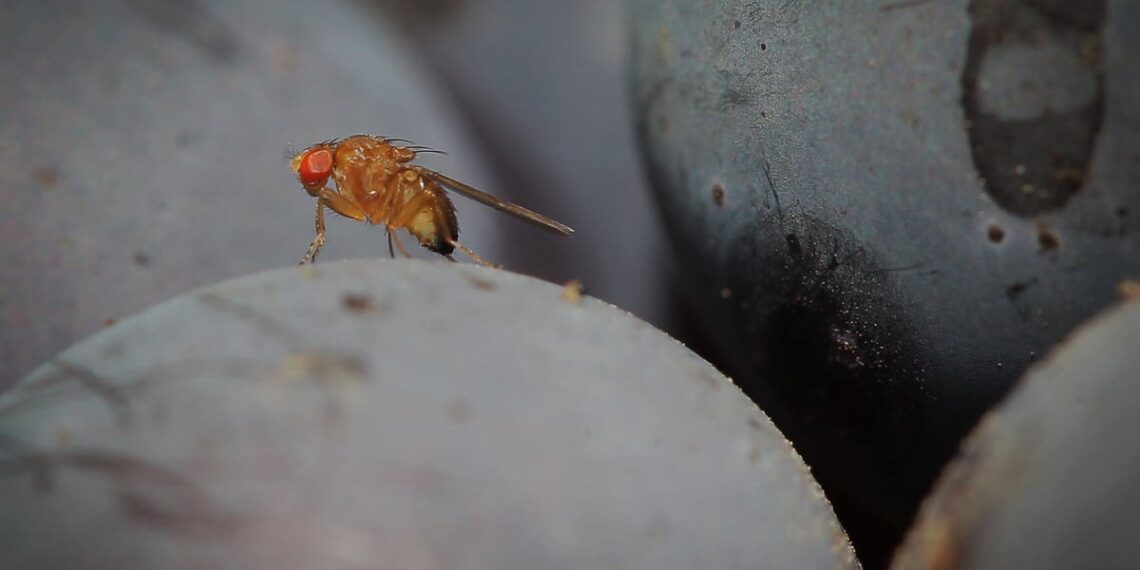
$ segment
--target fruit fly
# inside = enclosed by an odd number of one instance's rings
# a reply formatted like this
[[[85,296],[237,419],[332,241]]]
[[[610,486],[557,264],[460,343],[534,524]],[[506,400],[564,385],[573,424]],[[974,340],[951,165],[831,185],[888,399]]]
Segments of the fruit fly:
[[[299,264],[314,262],[325,241],[324,209],[328,208],[345,217],[370,224],[386,226],[389,252],[394,257],[393,240],[403,255],[411,256],[395,233],[405,228],[422,246],[455,262],[451,254],[457,248],[479,264],[495,266],[458,241],[459,229],[453,205],[445,188],[560,235],[572,235],[572,228],[523,207],[500,199],[432,170],[412,163],[418,152],[431,152],[426,147],[398,145],[410,141],[365,135],[354,135],[346,138],[318,143],[292,156],[291,167],[308,194],[317,199],[315,216],[316,236]],[[327,186],[330,178],[335,182],[335,190]]]

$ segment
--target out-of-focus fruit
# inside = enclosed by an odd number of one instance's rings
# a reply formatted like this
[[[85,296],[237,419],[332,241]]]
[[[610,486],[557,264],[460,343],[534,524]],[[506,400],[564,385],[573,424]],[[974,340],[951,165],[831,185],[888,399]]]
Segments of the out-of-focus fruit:
[[[544,568],[859,568],[845,535],[803,463],[763,413],[713,367],[661,332],[605,303],[586,297],[568,304],[559,285],[481,267],[401,260],[330,263],[265,273],[199,290],[119,322],[46,363],[0,400],[0,546],[6,568]]]
[[[1140,96],[1140,5],[1122,0],[1069,3],[1026,1],[823,3],[670,0],[632,2],[632,71],[640,137],[664,218],[724,356],[723,363],[804,454],[869,565],[882,560],[957,442],[1037,356],[1115,297],[1117,283],[1140,269],[1140,127],[1133,104]]]
[[[1140,471],[1140,407],[1136,395],[1140,380],[1140,301],[1130,301],[1085,325],[1027,374],[1005,402],[988,414],[940,479],[894,562],[895,569],[947,569],[1032,568],[1045,569],[1133,567],[1140,554],[1136,536],[1140,526],[1140,489],[1136,484]]]

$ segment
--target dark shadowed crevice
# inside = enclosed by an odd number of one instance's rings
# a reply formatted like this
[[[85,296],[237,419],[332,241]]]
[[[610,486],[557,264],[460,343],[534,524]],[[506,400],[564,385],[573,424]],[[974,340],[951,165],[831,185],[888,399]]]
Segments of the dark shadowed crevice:
[[[923,380],[927,372],[922,349],[894,285],[894,276],[904,271],[923,271],[921,264],[896,267],[882,261],[850,234],[819,220],[798,214],[779,220],[768,219],[741,233],[732,250],[725,283],[733,292],[734,333],[750,357],[736,377],[741,388],[771,414],[778,427],[791,439],[826,492],[866,566],[882,568],[940,467],[952,455],[954,443],[928,434],[930,398]],[[868,496],[894,496],[899,500],[892,506],[866,504]],[[869,487],[881,490],[874,493],[857,493]],[[756,239],[761,234],[772,234],[769,240]]]

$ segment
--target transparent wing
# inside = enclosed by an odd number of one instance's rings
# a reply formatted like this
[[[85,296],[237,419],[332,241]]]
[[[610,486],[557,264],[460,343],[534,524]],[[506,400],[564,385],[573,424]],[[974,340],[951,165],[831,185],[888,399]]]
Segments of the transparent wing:
[[[570,227],[519,205],[502,200],[488,193],[476,189],[468,185],[429,169],[416,166],[415,169],[422,175],[438,183],[447,189],[456,192],[476,201],[529,222],[551,232],[563,235],[572,235],[575,231]]]

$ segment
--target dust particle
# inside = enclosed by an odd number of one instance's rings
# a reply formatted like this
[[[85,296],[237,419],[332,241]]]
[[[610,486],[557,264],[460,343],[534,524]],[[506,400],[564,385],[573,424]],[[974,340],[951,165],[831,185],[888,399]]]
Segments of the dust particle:
[[[725,199],[725,189],[720,183],[712,185],[711,192],[713,202],[716,206],[720,207],[724,205]]]
[[[466,277],[469,282],[478,289],[486,291],[493,291],[496,287],[492,281],[473,275],[468,274]]]
[[[584,291],[583,283],[579,280],[574,279],[565,284],[560,295],[563,301],[573,304],[580,304]]]
[[[1029,288],[1037,283],[1037,277],[1023,282],[1017,282],[1007,287],[1006,292],[1007,297],[1012,301],[1014,300]]]
[[[1037,238],[1039,247],[1041,252],[1044,252],[1056,250],[1061,244],[1059,237],[1049,228],[1043,224],[1038,224],[1037,229],[1038,233]]]
[[[991,224],[987,230],[987,238],[994,243],[1001,243],[1005,236],[1005,230],[996,224]]]
[[[370,295],[363,293],[345,293],[342,297],[342,306],[348,311],[354,313],[375,313],[377,310],[372,298]]]

